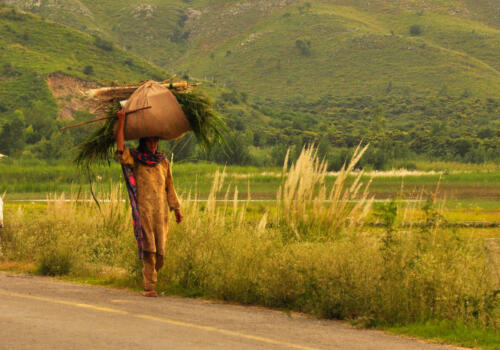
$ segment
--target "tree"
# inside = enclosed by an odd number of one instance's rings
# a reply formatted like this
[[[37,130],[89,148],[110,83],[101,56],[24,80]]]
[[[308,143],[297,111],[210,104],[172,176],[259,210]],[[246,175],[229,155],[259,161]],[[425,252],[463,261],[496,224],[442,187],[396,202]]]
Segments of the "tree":
[[[50,138],[51,134],[58,129],[58,122],[56,118],[58,111],[57,105],[43,101],[37,100],[32,103],[31,108],[23,108],[23,115],[26,117],[22,120],[28,121],[27,124],[32,125],[33,133],[29,134],[26,140],[27,143],[32,144],[36,143],[43,137]]]
[[[374,111],[371,120],[371,127],[373,132],[377,135],[383,135],[385,130],[386,124],[386,120],[383,108],[379,105]]]
[[[467,88],[466,88],[461,96],[462,99],[465,99],[471,97],[472,95],[471,91]]]
[[[457,140],[455,140],[454,144],[456,152],[459,156],[463,158],[472,148],[473,144],[471,140],[467,138],[461,138]]]
[[[93,66],[89,65],[85,66],[85,67],[83,71],[84,74],[88,75],[92,75],[94,72]]]
[[[306,38],[301,38],[303,39],[297,39],[295,43],[296,48],[298,48],[303,56],[310,56],[311,52],[311,42],[310,40]]]
[[[320,158],[321,159],[327,159],[331,149],[330,144],[328,141],[328,137],[324,136],[320,138],[317,144],[318,155]]]
[[[489,138],[493,138],[495,136],[495,132],[491,129],[487,127],[485,128],[481,128],[477,134],[478,138],[483,139]]]
[[[417,24],[410,26],[410,34],[413,36],[417,36],[422,34],[422,29],[420,25],[415,25]]]
[[[443,84],[443,85],[440,90],[438,94],[438,96],[448,96],[448,89],[446,84]]]
[[[310,2],[305,2],[303,6],[301,6],[298,8],[300,13],[309,12],[311,10],[312,6]]]
[[[8,63],[4,63],[2,67],[1,75],[8,78],[9,77],[13,77],[17,75],[19,75],[19,73],[18,73],[10,62],[6,62]]]
[[[106,51],[112,51],[113,49],[113,43],[109,41],[105,40],[100,37],[96,35],[94,37],[94,45],[99,48]]]
[[[0,152],[10,156],[19,155],[23,150],[25,145],[25,141],[24,128],[25,130],[24,117],[22,111],[18,110],[14,113],[14,116],[11,121],[5,124],[4,125],[0,134]]]
[[[246,139],[244,133],[236,132],[229,135],[227,139],[229,151],[225,146],[221,145],[217,147],[214,151],[213,156],[213,160],[218,163],[232,165],[246,165],[250,164],[252,160],[251,156],[249,152],[249,147],[250,143]]]
[[[272,165],[279,166],[283,166],[284,161],[289,148],[286,144],[280,143],[272,147],[271,152],[270,151]]]
[[[44,138],[33,147],[33,151],[36,153],[39,158],[44,159],[57,159],[68,158],[70,155],[71,149],[73,145],[73,140],[69,133],[61,133],[57,131],[52,133],[49,139]]]

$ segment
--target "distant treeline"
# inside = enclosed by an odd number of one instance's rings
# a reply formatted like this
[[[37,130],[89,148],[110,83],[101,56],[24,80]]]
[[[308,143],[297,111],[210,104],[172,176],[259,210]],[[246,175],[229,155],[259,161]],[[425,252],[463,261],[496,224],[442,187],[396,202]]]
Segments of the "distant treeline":
[[[319,148],[320,156],[328,158],[330,170],[339,169],[359,142],[370,143],[371,147],[360,163],[360,168],[381,169],[396,167],[413,168],[415,159],[454,161],[470,163],[497,162],[500,158],[500,101],[493,99],[477,99],[469,96],[397,97],[375,98],[371,97],[341,98],[326,95],[314,101],[297,100],[281,102],[257,99],[250,102],[247,95],[234,91],[221,94],[216,103],[216,108],[225,118],[230,130],[228,141],[231,151],[218,147],[209,155],[200,152],[192,135],[180,141],[162,143],[163,150],[174,153],[177,160],[212,160],[222,164],[269,166],[281,165],[289,148],[293,160],[305,144],[315,143]],[[74,146],[83,140],[93,129],[89,127],[77,128],[61,133],[58,128],[69,123],[56,120],[57,105],[53,99],[45,98],[37,101],[17,101],[21,106],[15,110],[7,108],[0,112],[0,144],[0,153],[16,157],[52,160],[73,158]],[[88,112],[76,112],[74,122],[93,118]]]
[[[270,100],[257,100],[251,104],[251,108],[269,117],[266,123],[245,122],[254,119],[240,110],[235,112],[231,105],[244,102],[247,96],[239,97],[237,92],[218,102],[220,108],[229,115],[229,123],[236,136],[238,149],[250,150],[254,147],[268,150],[262,154],[256,153],[253,158],[238,156],[238,160],[245,159],[249,162],[280,165],[288,148],[292,148],[292,157],[298,153],[304,144],[315,143],[319,146],[319,153],[328,159],[331,169],[338,169],[349,155],[352,149],[361,142],[372,144],[359,166],[377,169],[382,169],[398,165],[411,168],[415,165],[411,160],[420,159],[454,161],[470,163],[496,162],[500,160],[500,101],[495,99],[478,99],[465,94],[457,97],[443,96],[416,97],[404,96],[388,96],[383,98],[365,97],[342,98],[326,95],[314,101],[295,99],[291,101],[277,102]]]

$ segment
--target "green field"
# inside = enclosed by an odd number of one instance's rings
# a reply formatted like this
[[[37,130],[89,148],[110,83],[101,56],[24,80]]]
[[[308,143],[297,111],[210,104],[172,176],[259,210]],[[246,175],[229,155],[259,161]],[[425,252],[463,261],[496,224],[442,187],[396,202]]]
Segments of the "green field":
[[[424,163],[420,165],[427,171],[405,171],[369,172],[362,177],[364,183],[371,181],[370,191],[378,201],[396,198],[401,201],[423,201],[434,197],[448,209],[446,216],[451,221],[500,221],[500,169],[495,165],[485,165],[469,166],[469,170],[465,170],[460,164]],[[276,193],[282,181],[282,169],[275,167],[264,168],[235,166],[223,166],[211,163],[180,163],[173,165],[173,171],[177,192],[186,197],[189,192],[197,192],[201,199],[207,199],[216,171],[226,171],[226,182],[229,186],[229,197],[233,198],[236,189],[240,200],[247,200],[249,189],[251,199],[265,206],[276,199]],[[79,192],[83,196],[89,193],[89,176],[73,165],[62,163],[53,165],[29,162],[3,161],[0,165],[0,193],[7,192],[7,201],[18,200],[45,200],[48,194],[66,193],[66,195]],[[96,194],[109,192],[110,187],[123,183],[121,170],[118,164],[114,163],[109,167],[95,168],[91,176]],[[336,178],[336,172],[326,176],[326,184],[332,184]],[[219,199],[223,199],[226,194],[219,194]],[[350,177],[346,183],[351,183],[354,177]]]

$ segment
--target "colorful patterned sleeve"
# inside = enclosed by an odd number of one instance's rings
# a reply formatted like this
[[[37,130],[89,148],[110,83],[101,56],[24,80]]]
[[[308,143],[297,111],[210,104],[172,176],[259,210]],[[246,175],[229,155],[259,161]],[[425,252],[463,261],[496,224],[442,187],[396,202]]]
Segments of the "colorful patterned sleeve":
[[[134,166],[134,159],[130,153],[130,152],[129,148],[124,148],[126,149],[122,152],[117,151],[115,152],[115,156],[121,164],[125,165]]]

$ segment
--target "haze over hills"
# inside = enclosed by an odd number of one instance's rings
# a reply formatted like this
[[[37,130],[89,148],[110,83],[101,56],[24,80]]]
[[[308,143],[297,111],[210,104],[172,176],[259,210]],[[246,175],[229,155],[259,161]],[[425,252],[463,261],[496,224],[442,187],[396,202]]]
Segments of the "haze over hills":
[[[353,1],[341,0],[316,1],[276,0],[236,1],[168,1],[152,0],[147,2],[132,0],[117,2],[110,0],[97,1],[85,0],[3,0],[7,3],[88,32],[97,33],[146,58],[169,71],[215,81],[256,96],[277,99],[302,97],[310,100],[323,95],[349,96],[378,95],[390,85],[393,93],[425,95],[438,93],[444,89],[450,94],[461,95],[466,89],[475,96],[495,97],[500,95],[500,6],[493,0],[440,0],[428,1],[398,0]]]

